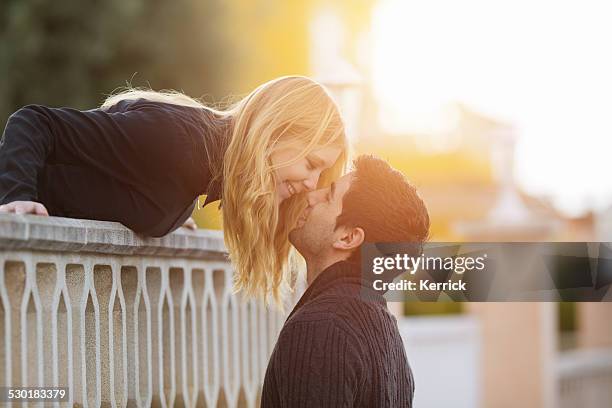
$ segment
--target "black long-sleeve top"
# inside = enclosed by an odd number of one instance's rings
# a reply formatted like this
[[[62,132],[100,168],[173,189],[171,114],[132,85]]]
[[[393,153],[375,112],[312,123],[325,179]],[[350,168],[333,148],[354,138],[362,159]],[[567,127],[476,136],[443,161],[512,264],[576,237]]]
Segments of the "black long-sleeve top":
[[[371,284],[360,276],[360,266],[347,262],[339,262],[324,270],[311,284],[292,311],[282,329],[268,365],[264,380],[261,403],[262,408],[316,408],[363,407],[390,408],[411,407],[414,390],[413,378],[398,329],[396,320],[389,312],[382,294],[373,290]]]
[[[0,205],[15,201],[33,201],[43,203],[51,215],[120,222],[136,232],[150,236],[162,236],[177,228],[190,216],[199,195],[208,194],[206,203],[219,199],[221,179],[212,180],[211,169],[220,163],[210,163],[208,157],[221,157],[225,147],[224,136],[212,130],[213,113],[205,109],[137,99],[122,101],[107,109],[80,110],[30,105],[20,109],[9,118],[0,145]]]

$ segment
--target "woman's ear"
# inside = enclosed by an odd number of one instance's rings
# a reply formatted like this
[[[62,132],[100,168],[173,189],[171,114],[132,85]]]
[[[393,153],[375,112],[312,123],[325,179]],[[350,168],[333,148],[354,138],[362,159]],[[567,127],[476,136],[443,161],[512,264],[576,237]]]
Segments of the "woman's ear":
[[[354,227],[350,228],[343,228],[342,234],[334,241],[332,245],[335,249],[348,251],[352,251],[356,249],[362,245],[365,239],[365,234],[364,230],[360,227]]]

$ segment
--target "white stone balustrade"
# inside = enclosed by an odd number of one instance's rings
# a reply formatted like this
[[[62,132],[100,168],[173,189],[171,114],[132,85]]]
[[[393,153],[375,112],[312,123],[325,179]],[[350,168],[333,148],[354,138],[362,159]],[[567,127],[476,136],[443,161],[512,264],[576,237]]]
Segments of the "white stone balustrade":
[[[556,368],[558,380],[561,408],[583,407],[588,408],[607,408],[611,406],[612,398],[612,351],[608,348],[597,349],[573,350],[560,353]]]
[[[220,232],[202,230],[195,232],[180,230],[162,238],[142,238],[117,223],[59,218],[1,214],[0,219],[0,386],[64,386],[70,388],[70,401],[57,406],[205,406],[252,407],[257,406],[267,362],[284,319],[282,314],[253,300],[245,302],[232,293],[232,267],[228,261]]]

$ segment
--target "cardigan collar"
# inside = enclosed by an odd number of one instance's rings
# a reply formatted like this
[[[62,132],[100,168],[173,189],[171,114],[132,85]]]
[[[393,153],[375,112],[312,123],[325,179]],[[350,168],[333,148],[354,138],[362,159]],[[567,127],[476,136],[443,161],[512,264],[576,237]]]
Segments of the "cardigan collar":
[[[206,192],[206,198],[204,204],[204,206],[212,202],[217,201],[221,199],[222,185],[222,180],[218,179],[215,179],[210,181],[207,187]]]
[[[365,301],[379,303],[386,308],[386,301],[381,292],[373,289],[371,281],[361,276],[361,266],[357,263],[346,261],[340,261],[333,264],[320,273],[309,286],[297,303],[288,317],[288,319],[298,310],[306,304],[330,290],[337,289],[343,286],[347,288],[347,292],[353,296],[358,297]]]
[[[205,190],[206,198],[203,206],[215,201],[221,200],[222,196],[223,176],[222,178],[223,161],[229,142],[229,132],[228,127],[230,126],[227,118],[217,116],[214,112],[206,110],[207,115],[207,121],[216,122],[213,127],[218,131],[209,133],[205,140],[205,153],[209,161],[213,161],[216,163],[208,163],[210,178]],[[214,166],[218,169],[216,171],[212,170]]]

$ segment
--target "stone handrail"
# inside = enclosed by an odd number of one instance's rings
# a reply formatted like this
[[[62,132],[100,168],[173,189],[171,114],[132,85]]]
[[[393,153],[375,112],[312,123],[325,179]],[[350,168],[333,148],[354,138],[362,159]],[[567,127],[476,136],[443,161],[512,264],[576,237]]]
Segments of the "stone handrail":
[[[182,229],[162,238],[143,238],[118,223],[25,215],[0,214],[0,386],[63,386],[69,388],[69,400],[60,406],[257,406],[267,361],[283,321],[282,314],[253,300],[242,300],[232,292],[232,271],[220,231],[199,230],[195,232]]]
[[[571,407],[608,407],[612,398],[612,351],[608,348],[600,349],[577,349],[560,353],[556,367],[558,381],[560,408]]]

